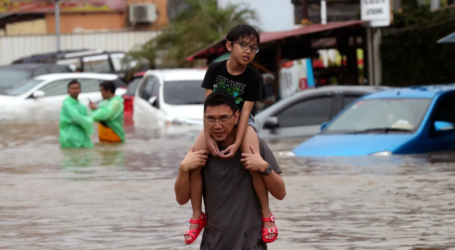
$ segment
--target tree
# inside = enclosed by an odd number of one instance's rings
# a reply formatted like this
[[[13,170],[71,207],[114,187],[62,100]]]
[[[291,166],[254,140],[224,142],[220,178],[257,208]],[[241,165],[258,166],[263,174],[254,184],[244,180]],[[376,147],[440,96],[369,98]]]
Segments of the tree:
[[[231,28],[239,23],[247,24],[256,18],[255,12],[239,5],[230,5],[225,8],[218,8],[216,0],[186,0],[186,11],[182,11],[174,17],[160,35],[157,36],[138,48],[132,50],[129,54],[133,59],[143,58],[147,59],[151,67],[155,67],[155,60],[158,56],[161,59],[163,67],[181,67],[190,66],[190,63],[185,60],[187,56],[224,37]]]

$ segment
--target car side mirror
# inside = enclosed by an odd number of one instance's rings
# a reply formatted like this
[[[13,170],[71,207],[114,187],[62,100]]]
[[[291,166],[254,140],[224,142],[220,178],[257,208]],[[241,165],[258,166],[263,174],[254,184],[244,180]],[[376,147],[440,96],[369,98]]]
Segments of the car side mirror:
[[[45,92],[41,90],[39,90],[35,91],[32,95],[35,99],[37,99],[41,98],[45,96]]]
[[[270,117],[265,121],[264,126],[264,128],[269,129],[274,129],[279,127],[279,122],[277,117]]]
[[[151,105],[155,106],[156,105],[157,97],[155,96],[153,96],[148,99],[150,100],[148,100]]]
[[[434,123],[434,127],[435,131],[439,132],[453,130],[455,129],[455,125],[453,123],[444,121],[435,121]]]
[[[321,132],[327,127],[328,123],[329,122],[325,122],[321,124]]]

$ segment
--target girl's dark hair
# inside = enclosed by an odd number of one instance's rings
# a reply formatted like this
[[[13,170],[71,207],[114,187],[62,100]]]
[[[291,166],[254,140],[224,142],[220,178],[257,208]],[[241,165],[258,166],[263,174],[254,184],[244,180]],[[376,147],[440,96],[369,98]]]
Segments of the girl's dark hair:
[[[101,83],[100,86],[101,87],[106,91],[108,91],[112,93],[113,94],[115,93],[116,89],[115,83],[111,81],[105,81]]]
[[[230,94],[225,91],[216,91],[207,96],[204,103],[204,113],[206,112],[206,108],[209,107],[214,107],[218,106],[225,105],[229,106],[232,110],[233,112],[237,112],[237,108],[236,103],[234,99]]]
[[[236,41],[244,37],[249,37],[253,36],[257,41],[258,46],[260,43],[260,37],[258,32],[252,27],[248,25],[244,24],[241,24],[234,26],[228,33],[226,37],[227,42],[228,41]]]

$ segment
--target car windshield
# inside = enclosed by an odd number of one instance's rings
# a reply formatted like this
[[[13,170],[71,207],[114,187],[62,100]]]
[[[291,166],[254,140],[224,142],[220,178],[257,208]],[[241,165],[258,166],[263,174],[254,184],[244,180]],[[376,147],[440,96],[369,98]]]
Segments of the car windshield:
[[[1,69],[0,72],[0,89],[6,89],[12,87],[12,86],[21,82],[31,77],[31,71],[26,71],[7,69]]]
[[[391,132],[410,133],[416,130],[419,126],[432,99],[408,99],[380,99],[360,100],[347,108],[324,132],[329,134],[346,133],[387,133]]]
[[[198,80],[194,81],[170,81],[164,82],[163,94],[164,96],[164,102],[168,104],[175,105],[201,104],[203,104],[205,99],[205,93],[201,87],[202,80]]]
[[[29,91],[44,81],[42,80],[26,80],[28,81],[24,81],[4,91],[3,95],[17,96],[25,93]]]
[[[137,88],[139,84],[142,79],[143,78],[137,78],[133,79],[129,84],[127,90],[126,95],[133,96],[134,96]]]

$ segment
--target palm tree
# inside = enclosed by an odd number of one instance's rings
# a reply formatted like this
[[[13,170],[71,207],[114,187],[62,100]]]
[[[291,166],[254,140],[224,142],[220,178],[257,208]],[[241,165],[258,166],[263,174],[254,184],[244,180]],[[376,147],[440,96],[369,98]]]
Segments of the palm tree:
[[[233,26],[243,23],[247,24],[256,18],[255,12],[247,8],[243,8],[239,5],[230,5],[225,8],[218,8],[216,0],[186,0],[187,10],[179,13],[172,19],[167,27],[157,36],[138,48],[132,50],[129,54],[133,59],[144,58],[149,62],[151,67],[155,67],[155,60],[158,56],[162,61],[161,67],[182,67],[189,66],[192,64],[185,60],[186,57],[211,43],[224,37]]]

